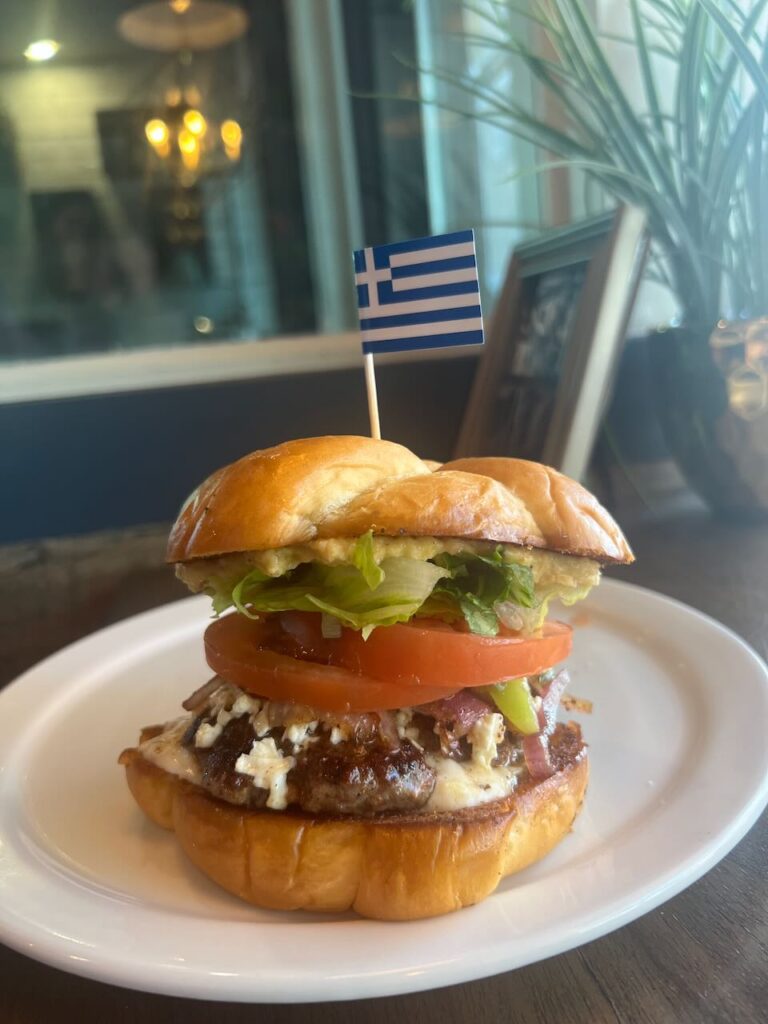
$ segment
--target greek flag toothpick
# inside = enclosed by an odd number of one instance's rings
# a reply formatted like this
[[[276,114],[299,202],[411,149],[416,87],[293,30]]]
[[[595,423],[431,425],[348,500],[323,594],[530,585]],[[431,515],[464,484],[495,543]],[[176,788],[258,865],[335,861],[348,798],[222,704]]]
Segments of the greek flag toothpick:
[[[372,437],[380,437],[380,431],[373,360],[374,353],[403,351],[482,344],[484,340],[474,236],[472,229],[441,235],[371,247],[354,252],[355,275]]]

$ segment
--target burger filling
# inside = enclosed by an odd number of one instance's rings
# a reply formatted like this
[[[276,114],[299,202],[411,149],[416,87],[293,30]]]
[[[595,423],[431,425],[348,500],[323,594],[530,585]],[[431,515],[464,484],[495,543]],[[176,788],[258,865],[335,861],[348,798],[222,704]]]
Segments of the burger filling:
[[[216,676],[185,702],[188,714],[168,724],[146,730],[139,751],[145,759],[231,804],[278,811],[293,807],[315,814],[370,816],[409,812],[446,812],[491,802],[510,795],[522,779],[542,777],[553,769],[528,747],[530,739],[513,727],[486,693],[464,691],[429,704],[390,711],[336,714],[301,705],[258,698]],[[565,672],[554,678],[549,673],[528,682],[537,712],[542,715],[542,733],[555,728],[550,706],[559,697],[566,682]]]
[[[216,619],[205,632],[206,659],[216,676],[184,704],[188,715],[143,737],[140,752],[148,760],[232,804],[281,811],[291,807],[315,814],[367,816],[451,811],[504,799],[523,780],[544,780],[556,770],[550,740],[568,676],[554,669],[571,651],[571,627],[545,620],[550,601],[575,602],[599,581],[599,566],[591,560],[490,542],[429,538],[382,538],[370,532],[360,538],[317,541],[297,547],[195,560],[176,569],[192,589],[212,595]]]
[[[357,539],[321,540],[298,546],[265,551],[237,553],[178,564],[176,573],[194,591],[210,594],[217,615],[231,607],[248,616],[287,610],[322,612],[339,623],[368,635],[374,628],[420,617],[437,618],[449,622],[464,621],[472,633],[494,637],[502,626],[529,634],[541,628],[552,599],[569,605],[581,599],[599,582],[600,566],[590,559],[490,542],[439,538],[375,537],[371,532]]]

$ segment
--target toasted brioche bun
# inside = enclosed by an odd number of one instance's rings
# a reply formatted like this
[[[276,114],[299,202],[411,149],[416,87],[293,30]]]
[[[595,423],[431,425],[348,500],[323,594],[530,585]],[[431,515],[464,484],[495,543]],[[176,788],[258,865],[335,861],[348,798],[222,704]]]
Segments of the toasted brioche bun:
[[[228,804],[151,764],[134,747],[121,754],[131,792],[140,808],[155,823],[174,832],[186,854],[200,870],[225,889],[252,904],[269,909],[339,912],[353,910],[365,917],[386,920],[410,920],[444,914],[481,901],[495,890],[501,879],[541,859],[568,833],[582,803],[588,779],[588,759],[577,725],[559,726],[551,739],[557,772],[544,782],[521,784],[512,797],[452,813],[383,816],[379,818],[322,818],[289,811],[250,810]]]
[[[616,562],[632,562],[634,556],[621,530],[610,515],[590,492],[575,481],[552,468],[536,462],[512,458],[486,457],[482,458],[464,458],[443,464],[437,472],[460,472],[491,477],[517,496],[532,513],[549,549]]]
[[[358,537],[370,530],[381,536],[424,536],[477,539],[545,549],[607,562],[632,562],[633,555],[617,523],[584,487],[550,468],[517,459],[471,459],[445,464],[437,470],[400,445],[364,437],[332,436],[290,441],[247,456],[215,472],[189,498],[172,529],[166,559],[173,562],[246,551],[260,551],[306,543],[317,539]]]

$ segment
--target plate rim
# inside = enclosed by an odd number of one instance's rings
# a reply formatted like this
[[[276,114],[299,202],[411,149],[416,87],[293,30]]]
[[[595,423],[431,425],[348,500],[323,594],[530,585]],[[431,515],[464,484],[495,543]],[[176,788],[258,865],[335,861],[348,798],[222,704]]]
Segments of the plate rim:
[[[262,978],[243,974],[218,986],[208,973],[169,972],[167,964],[141,965],[132,961],[119,961],[119,953],[72,962],[61,942],[42,943],[37,923],[14,929],[10,917],[0,905],[0,940],[13,949],[53,966],[91,979],[145,991],[220,1001],[266,1003],[352,1000],[412,993],[493,976],[567,951],[604,936],[659,906],[698,880],[736,846],[756,822],[768,802],[768,771],[756,780],[736,817],[730,818],[709,841],[703,843],[683,862],[634,889],[634,901],[620,894],[595,915],[584,909],[576,915],[585,925],[568,938],[546,936],[533,956],[510,957],[502,947],[490,962],[464,964],[457,973],[455,961],[440,961],[410,977],[404,967],[396,969],[388,976],[376,975],[376,984],[371,984],[371,971],[334,978],[316,978],[313,987],[287,992],[264,991]],[[144,620],[177,611],[182,618],[182,608],[205,607],[206,598],[195,595],[151,608],[82,637],[37,663],[0,690],[0,706],[38,675],[44,676],[53,663],[78,654],[79,650],[119,632],[141,627]],[[624,580],[605,577],[599,597],[612,590],[628,591],[654,603],[670,604],[736,645],[768,682],[768,664],[741,635],[713,617],[673,597]],[[0,782],[8,756],[0,753]],[[334,983],[343,984],[341,991],[329,992]],[[277,986],[284,985],[284,979],[277,978]]]

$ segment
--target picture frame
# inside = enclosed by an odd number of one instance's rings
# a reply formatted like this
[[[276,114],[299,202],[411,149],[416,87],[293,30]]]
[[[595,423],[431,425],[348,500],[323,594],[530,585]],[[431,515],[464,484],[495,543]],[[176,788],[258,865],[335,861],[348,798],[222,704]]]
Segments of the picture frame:
[[[516,248],[493,314],[457,442],[455,457],[502,455],[542,461],[577,479],[584,478],[608,398],[616,365],[643,270],[648,244],[644,212],[625,204],[614,211],[545,234]]]

